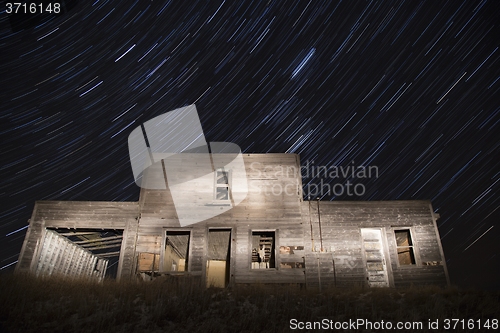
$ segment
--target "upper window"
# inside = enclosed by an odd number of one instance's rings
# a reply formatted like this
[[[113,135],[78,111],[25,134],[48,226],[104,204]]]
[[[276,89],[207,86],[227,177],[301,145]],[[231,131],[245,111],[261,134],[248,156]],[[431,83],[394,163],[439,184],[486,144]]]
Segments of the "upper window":
[[[222,169],[218,169],[216,170],[215,189],[215,199],[219,201],[226,201],[230,200],[230,192],[229,171],[227,170]]]
[[[415,257],[413,240],[412,239],[410,229],[404,229],[402,230],[395,230],[395,234],[397,250],[399,265],[416,265]]]

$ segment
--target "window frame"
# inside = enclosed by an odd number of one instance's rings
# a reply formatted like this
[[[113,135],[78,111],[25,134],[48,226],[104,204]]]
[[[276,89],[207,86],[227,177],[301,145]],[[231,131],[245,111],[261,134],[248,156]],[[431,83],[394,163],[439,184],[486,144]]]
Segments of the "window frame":
[[[202,277],[203,275],[206,286],[207,279],[207,264],[210,259],[208,258],[209,236],[209,231],[230,231],[229,248],[229,254],[230,256],[228,261],[229,269],[229,274],[227,283],[226,287],[234,283],[235,258],[236,248],[236,228],[232,226],[208,226],[205,233],[204,252],[203,260]]]
[[[261,271],[263,272],[276,271],[280,270],[279,263],[280,263],[279,256],[279,251],[276,249],[279,249],[279,229],[250,229],[248,239],[249,239],[248,254],[249,261],[248,270],[254,272]],[[270,232],[274,233],[274,267],[270,268],[262,268],[257,269],[252,267],[252,255],[253,245],[252,247],[253,242],[252,238],[254,233],[270,233]]]
[[[397,227],[393,228],[392,229],[393,238],[394,242],[395,254],[396,263],[398,268],[406,269],[410,269],[416,267],[421,266],[417,244],[415,240],[413,228],[410,226]],[[406,248],[408,247],[412,250],[415,264],[409,264],[405,265],[400,263],[398,251],[401,248]],[[410,239],[412,245],[406,246],[398,246],[396,234],[397,231],[408,231]]]
[[[232,170],[227,170],[224,168],[216,168],[214,174],[214,194],[213,199],[215,203],[230,204],[232,199],[231,191],[232,185]],[[218,188],[227,188],[228,198],[226,199],[217,199],[217,192]],[[227,173],[227,184],[219,184],[217,181],[218,172],[223,172]]]
[[[193,228],[163,228],[163,234],[161,242],[160,257],[160,273],[173,274],[189,274],[191,271],[192,246],[192,240]],[[189,234],[188,250],[187,257],[187,266],[185,271],[166,271],[164,265],[165,257],[165,253],[167,242],[167,232],[188,232]]]

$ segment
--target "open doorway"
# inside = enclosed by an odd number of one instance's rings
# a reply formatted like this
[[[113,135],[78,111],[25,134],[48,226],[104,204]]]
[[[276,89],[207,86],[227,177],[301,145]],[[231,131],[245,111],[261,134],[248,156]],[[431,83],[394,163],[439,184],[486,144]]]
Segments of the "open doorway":
[[[190,236],[190,231],[172,231],[168,230],[166,232],[165,249],[163,261],[163,271],[168,272],[187,272],[189,267]]]
[[[231,229],[208,229],[208,246],[206,268],[206,286],[211,287],[224,288],[230,283],[230,269],[231,237]]]

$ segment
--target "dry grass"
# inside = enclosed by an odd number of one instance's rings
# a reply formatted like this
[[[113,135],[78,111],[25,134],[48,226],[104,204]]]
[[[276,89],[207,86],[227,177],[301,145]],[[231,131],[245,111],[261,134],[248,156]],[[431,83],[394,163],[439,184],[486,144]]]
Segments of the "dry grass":
[[[304,290],[290,286],[271,286],[267,285],[247,286],[221,290],[200,288],[198,283],[187,280],[176,281],[161,279],[146,283],[105,281],[101,284],[52,278],[41,279],[20,275],[2,275],[0,279],[0,332],[219,332],[281,332],[290,330],[290,319],[295,318],[301,321],[320,321],[325,318],[337,321],[362,318],[373,321],[422,321],[426,325],[429,320],[452,318],[465,319],[500,319],[500,292],[464,291],[455,288],[441,289],[436,287],[412,288],[402,290],[360,288],[331,290],[321,293]]]

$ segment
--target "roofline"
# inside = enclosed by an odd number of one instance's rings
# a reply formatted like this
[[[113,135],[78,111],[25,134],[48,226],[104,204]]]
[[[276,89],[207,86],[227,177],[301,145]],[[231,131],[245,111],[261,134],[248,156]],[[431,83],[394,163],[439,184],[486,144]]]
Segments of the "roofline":
[[[322,205],[327,204],[335,205],[350,204],[361,204],[359,203],[368,204],[375,204],[380,205],[380,204],[403,203],[419,203],[428,205],[432,201],[429,199],[423,199],[419,200],[376,200],[370,201],[362,200],[358,201],[354,200],[348,200],[326,201],[321,201],[320,199],[319,201]],[[302,201],[305,203],[310,202],[317,202],[318,200],[307,200]]]

